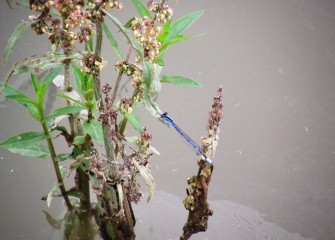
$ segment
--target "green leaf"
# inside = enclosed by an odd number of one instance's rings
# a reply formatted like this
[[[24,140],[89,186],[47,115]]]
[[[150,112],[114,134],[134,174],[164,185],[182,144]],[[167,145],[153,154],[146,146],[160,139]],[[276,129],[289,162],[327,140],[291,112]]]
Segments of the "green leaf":
[[[146,166],[141,165],[135,160],[134,159],[133,163],[138,170],[140,175],[143,179],[145,182],[147,186],[149,191],[149,195],[147,199],[147,202],[149,202],[152,197],[153,194],[156,187],[156,184],[154,178],[151,173],[149,168]]]
[[[111,44],[114,50],[120,59],[123,59],[123,57],[119,49],[117,41],[116,41],[111,32],[107,26],[106,23],[103,23],[102,26],[102,28],[105,33],[107,38]]]
[[[144,132],[143,131],[139,120],[139,117],[136,117],[132,114],[125,114],[124,117],[128,120],[126,121],[130,122],[133,127],[140,133]]]
[[[170,33],[167,40],[169,40],[168,41],[172,39],[176,36],[181,34],[183,32],[195,22],[199,17],[203,15],[204,11],[202,9],[201,11],[197,11],[187,15],[181,18],[171,26],[170,31]]]
[[[162,68],[160,67],[156,67],[156,70],[151,62],[144,62],[142,68],[142,78],[145,83],[143,94],[143,102],[146,108],[152,115],[157,116],[157,113],[161,112],[160,111],[158,105],[151,100],[153,99],[160,89],[160,82],[156,81],[155,81],[153,85],[154,76],[156,76],[160,72]]]
[[[149,11],[145,6],[140,0],[131,0],[131,1],[135,7],[137,11],[140,16],[141,17],[145,17],[145,16],[151,19],[152,19],[152,17]]]
[[[29,9],[30,7],[29,2],[27,2],[23,0],[24,1],[18,2],[16,2],[17,5],[21,7],[24,7]]]
[[[141,59],[142,61],[144,58],[144,51],[142,47],[140,45],[133,37],[125,27],[121,24],[119,20],[107,12],[108,11],[102,10],[106,15],[106,16],[112,20],[112,21],[119,29],[124,35],[127,39],[133,48],[134,48],[138,55]]]
[[[82,87],[82,80],[83,82],[86,77],[87,79],[87,74],[83,73],[80,68],[74,64],[71,64],[72,69],[74,74],[74,77],[76,88],[79,92],[83,92]]]
[[[28,132],[17,135],[18,136],[13,136],[1,142],[0,143],[0,147],[4,148],[8,150],[13,153],[17,153],[24,156],[33,157],[37,157],[41,158],[45,157],[49,155],[49,150],[47,146],[41,145],[38,142],[46,139],[46,137],[43,133],[39,132]]]
[[[85,50],[87,51],[88,50],[92,52],[94,51],[94,44],[93,39],[94,37],[92,33],[91,32],[90,37],[88,43],[85,47],[87,48]]]
[[[18,144],[23,144],[21,145],[28,144],[34,144],[37,142],[47,139],[47,137],[41,132],[24,132],[26,133],[22,133],[16,136],[13,136],[1,142],[0,143],[0,147],[7,148],[9,148]]]
[[[86,140],[85,136],[76,136],[73,141],[73,144],[78,146],[83,145],[86,141]]]
[[[39,79],[33,74],[31,74],[31,77],[35,92],[37,95],[38,90],[39,92],[40,86]]]
[[[47,206],[49,207],[51,206],[51,202],[53,197],[56,196],[56,197],[60,195],[59,183],[56,182],[53,187],[50,191],[47,196]]]
[[[184,41],[190,38],[182,35],[178,35],[174,37],[174,38],[163,44],[159,51],[159,54],[157,58],[156,63],[162,66],[160,63],[163,62],[163,57],[168,48],[172,45],[179,42]]]
[[[72,197],[80,199],[82,196],[83,195],[81,191],[80,193],[79,189],[78,191],[76,187],[73,188],[67,191],[67,195],[70,197]]]
[[[73,101],[73,102],[82,106],[85,107],[85,103],[83,103],[80,101],[72,98],[64,94],[56,94],[56,96],[63,98],[67,100]]]
[[[133,17],[131,19],[127,21],[127,23],[123,26],[126,28],[130,28],[132,24],[132,22],[137,18]]]
[[[71,65],[74,75],[74,76],[76,88],[80,93],[84,93],[86,91],[90,89],[93,89],[93,75],[88,75],[84,72],[77,66],[73,64]]]
[[[43,101],[45,94],[50,84],[54,79],[60,73],[61,69],[62,68],[58,67],[49,72],[47,76],[45,77],[41,87],[41,89],[38,94],[39,99],[42,101]]]
[[[16,27],[8,40],[4,54],[3,59],[4,57],[4,62],[7,62],[8,59],[12,53],[14,48],[15,48],[16,43],[21,36],[25,33],[27,29],[35,20],[33,21],[28,21],[22,22],[16,26]]]
[[[157,38],[158,41],[163,45],[166,41],[170,31],[170,28],[171,20],[167,21],[164,25],[163,23],[162,29],[162,32],[160,34]]]
[[[67,106],[65,107],[59,108],[55,110],[47,116],[46,115],[46,120],[53,118],[55,118],[59,116],[64,115],[70,114],[77,113],[86,108],[82,107],[83,106]]]
[[[38,103],[36,102],[32,99],[19,90],[11,86],[4,83],[0,83],[0,89],[3,89],[4,94],[7,99],[11,99],[15,101],[20,105],[24,107],[37,121],[41,121],[42,120],[42,116],[38,108]]]
[[[155,63],[159,65],[160,66],[165,66],[165,62],[162,58],[161,56],[161,58],[157,58],[155,61]]]
[[[72,158],[71,154],[61,153],[63,154],[58,154],[56,157],[56,161],[59,162],[66,161],[64,160],[71,159]]]
[[[145,83],[148,88],[150,87],[153,80],[154,74],[154,67],[152,63],[148,61],[145,61],[142,66],[142,79],[144,83]]]
[[[196,81],[189,78],[178,76],[173,76],[163,75],[161,81],[161,82],[177,84],[178,85],[183,85],[191,87],[202,87],[204,86],[200,83]]]
[[[58,220],[54,218],[53,217],[51,214],[46,211],[43,210],[42,212],[44,213],[48,223],[50,223],[48,224],[54,228],[54,229],[58,229],[58,231],[61,227],[62,220]]]
[[[89,134],[95,142],[100,143],[100,144],[103,143],[103,134],[102,127],[100,123],[100,122],[95,119],[94,119],[90,121],[85,121],[83,125],[83,130],[84,128],[85,133]]]

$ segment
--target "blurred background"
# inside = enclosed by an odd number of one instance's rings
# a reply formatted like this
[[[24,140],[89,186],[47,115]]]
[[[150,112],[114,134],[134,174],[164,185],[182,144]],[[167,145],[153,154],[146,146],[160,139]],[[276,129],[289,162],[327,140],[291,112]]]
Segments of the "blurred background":
[[[166,54],[166,65],[162,74],[186,76],[203,83],[204,88],[190,88],[165,84],[157,101],[163,111],[167,111],[183,130],[200,143],[200,137],[206,134],[205,127],[212,100],[221,84],[224,92],[224,120],[222,124],[219,145],[214,161],[214,171],[209,191],[209,203],[215,214],[210,218],[207,232],[195,235],[192,239],[217,239],[244,240],[249,239],[284,240],[335,240],[335,173],[335,34],[335,2],[331,0],[316,1],[310,0],[261,0],[243,1],[239,0],[191,1],[167,2],[174,10],[174,20],[197,10],[205,10],[204,15],[184,34],[188,36],[204,35],[176,45]],[[144,110],[139,110],[142,122],[153,136],[153,144],[162,155],[155,155],[151,161],[152,171],[157,183],[157,190],[151,202],[147,203],[145,197],[134,209],[137,221],[136,229],[137,239],[178,239],[188,215],[181,202],[185,197],[186,179],[197,172],[196,156],[172,130],[163,125]],[[64,215],[62,200],[55,200],[49,210],[40,198],[49,192],[54,183],[55,178],[50,159],[25,159],[0,148],[0,204],[0,239],[62,239],[62,233],[49,226],[42,211],[43,209],[60,218]],[[27,130],[39,131],[40,127],[22,109],[11,102],[2,102],[0,110],[0,140]],[[49,50],[46,36],[36,36],[30,29],[19,42],[10,61],[0,66],[1,77],[4,78],[12,64],[19,59]],[[17,24],[28,18],[29,11],[17,7],[11,11],[3,0],[0,4],[0,43],[2,55],[9,36]],[[112,49],[107,43],[103,47],[103,56],[108,60],[103,72],[104,81],[115,81],[114,63],[118,60]],[[130,1],[124,0],[124,10],[112,12],[124,23],[136,13]],[[32,89],[26,76],[15,76],[10,83],[30,93]],[[50,107],[56,104],[50,101]],[[65,147],[58,150],[69,150]]]

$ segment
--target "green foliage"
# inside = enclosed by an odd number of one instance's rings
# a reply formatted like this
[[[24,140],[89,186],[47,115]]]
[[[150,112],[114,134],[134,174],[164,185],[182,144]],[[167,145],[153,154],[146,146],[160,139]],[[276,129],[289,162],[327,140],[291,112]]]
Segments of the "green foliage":
[[[83,94],[85,92],[91,89],[93,90],[93,77],[92,75],[88,75],[84,72],[77,66],[74,64],[72,64],[71,67],[73,71],[74,75],[75,84],[77,91],[78,91]]]
[[[14,101],[25,108],[37,121],[41,121],[42,120],[42,116],[41,112],[39,108],[39,104],[19,90],[9,85],[2,83],[1,83],[3,90],[4,96],[5,94],[6,99],[10,99]]]
[[[151,13],[150,12],[140,0],[131,0],[131,1],[135,7],[137,11],[140,16],[141,17],[145,17],[145,16],[151,19],[152,19]]]
[[[83,145],[86,141],[86,140],[85,136],[76,136],[74,139],[73,144],[78,146]]]
[[[9,85],[2,83],[0,88],[3,89],[4,94],[6,99],[10,99],[14,101],[25,108],[37,121],[41,122],[45,120],[44,116],[43,103],[45,94],[49,86],[52,81],[60,72],[60,68],[56,68],[51,71],[45,78],[41,84],[36,76],[32,74],[31,77],[35,91],[36,95],[37,101],[36,101],[29,97],[19,90]],[[64,109],[60,108],[62,109],[57,109],[51,114],[46,118],[48,119],[69,113],[73,113],[74,110],[72,108],[72,112],[68,109]],[[84,108],[82,108],[82,106],[80,110]],[[61,113],[66,112],[63,114]]]
[[[19,38],[21,38],[28,28],[34,21],[24,21],[17,25],[13,32],[8,40],[3,57],[4,58],[4,62],[8,62],[7,61],[12,53],[14,49]]]
[[[59,162],[66,161],[67,159],[71,159],[72,158],[70,154],[61,153],[63,154],[58,154],[56,157],[56,161]]]
[[[139,118],[138,116],[134,116],[133,114],[125,114],[124,116],[127,120],[134,128],[137,132],[142,133],[143,131],[140,123]]]
[[[142,61],[144,58],[144,53],[143,49],[138,42],[134,39],[132,34],[129,33],[128,29],[125,28],[118,19],[113,16],[107,12],[103,10],[103,11],[109,19],[113,20],[112,21],[118,28],[123,34],[131,45],[134,48],[138,55],[141,59]]]
[[[94,97],[94,91],[93,89],[89,89],[83,93],[83,95],[86,101],[88,102],[93,101]]]
[[[113,48],[115,52],[121,60],[122,58],[123,60],[123,57],[118,46],[118,44],[111,32],[107,26],[106,23],[103,23],[102,26],[103,31],[104,31],[106,36]]]
[[[90,38],[88,42],[85,47],[85,50],[88,50],[92,52],[94,51],[94,44],[93,40],[94,36],[91,32]]]
[[[181,18],[176,22],[172,25],[171,26],[171,21],[169,21],[163,25],[163,30],[158,39],[161,42],[162,46],[161,46],[159,54],[156,60],[156,63],[162,66],[166,65],[163,59],[164,55],[169,47],[172,45],[189,39],[190,37],[183,36],[182,33],[188,28],[203,15],[203,11],[198,11],[187,15]]]
[[[45,140],[46,140],[46,136],[43,133],[39,132],[26,132],[20,134],[16,136],[13,136],[1,142],[0,143],[0,147],[9,150],[10,152],[19,154],[24,156],[36,158],[36,157],[41,158],[49,156],[49,151],[48,147],[43,145],[39,144],[40,141]]]
[[[75,64],[71,64],[71,68],[72,68],[74,74],[75,86],[78,92],[79,91],[81,93],[83,92],[82,83],[82,82],[86,82],[88,80],[88,76],[77,66]]]
[[[31,74],[31,77],[35,92],[37,94],[41,86],[40,87],[39,79],[33,74]]]
[[[168,41],[169,41],[178,35],[179,35],[185,31],[188,28],[203,15],[204,11],[196,11],[181,18],[171,26],[167,40]]]
[[[61,228],[62,220],[58,220],[54,218],[53,217],[51,214],[46,211],[43,210],[42,212],[44,213],[47,220],[50,226],[51,226],[55,229],[59,229],[58,230]]]
[[[39,99],[42,103],[43,102],[45,94],[49,87],[51,82],[53,81],[56,76],[60,74],[61,68],[59,67],[56,68],[51,70],[48,74],[44,79],[39,92],[37,95],[38,101]]]
[[[59,186],[59,183],[56,182],[53,187],[47,195],[47,200],[46,198],[47,204],[48,208],[49,207],[51,206],[51,202],[54,196],[56,197],[60,195],[61,194],[59,188],[60,184]]]
[[[19,1],[15,1],[15,3],[18,7],[19,6],[29,9],[30,7],[29,2],[25,1],[26,0],[23,0]],[[13,0],[6,0],[6,1],[8,5],[11,9],[15,9],[14,8],[12,5]]]
[[[59,67],[50,71],[43,81],[42,84],[39,84],[39,81],[38,81],[36,76],[32,74],[31,75],[33,83],[36,93],[36,97],[38,102],[40,106],[40,108],[43,108],[43,103],[44,97],[52,81],[60,72],[61,68]]]
[[[149,89],[151,85],[153,80],[154,74],[154,67],[152,63],[148,61],[145,61],[142,66],[142,79],[145,84]]]
[[[167,21],[164,25],[163,23],[162,29],[162,32],[161,33],[158,37],[157,40],[161,43],[165,43],[170,32],[170,30],[171,20]]]
[[[204,86],[200,83],[196,81],[189,78],[178,76],[173,76],[163,75],[161,81],[163,83],[172,83],[174,84],[187,86],[192,87],[202,87]]]
[[[83,103],[80,101],[72,98],[64,94],[56,94],[56,96],[63,98],[67,100],[72,101],[77,104],[83,106],[85,106],[85,103]]]
[[[84,128],[85,133],[89,134],[95,142],[99,143],[103,143],[103,134],[102,127],[100,123],[100,122],[95,119],[93,119],[89,121],[85,121],[83,125],[83,130]]]
[[[46,120],[53,119],[51,118],[56,118],[56,117],[64,115],[77,113],[86,108],[82,107],[83,106],[65,106],[67,107],[63,107],[55,109],[53,112],[46,116]]]
[[[156,63],[162,66],[166,65],[165,64],[163,57],[168,48],[172,45],[176,43],[184,41],[189,39],[191,37],[187,37],[182,35],[178,35],[176,36],[170,40],[165,42],[164,43],[161,48],[157,58]]]
[[[132,22],[137,18],[133,17],[131,19],[126,22],[126,24],[124,24],[125,29],[126,28],[130,28],[132,24]]]

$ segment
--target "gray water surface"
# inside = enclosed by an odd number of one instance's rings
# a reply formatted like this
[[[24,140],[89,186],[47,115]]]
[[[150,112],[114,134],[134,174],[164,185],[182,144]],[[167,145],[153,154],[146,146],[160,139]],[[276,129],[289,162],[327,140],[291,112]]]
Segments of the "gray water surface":
[[[335,232],[335,79],[335,1],[291,0],[214,1],[194,0],[188,1],[170,2],[174,9],[176,19],[190,12],[202,9],[206,12],[184,35],[193,36],[206,32],[204,36],[194,38],[171,49],[166,56],[166,65],[163,74],[187,76],[204,83],[205,87],[200,89],[192,89],[164,84],[158,103],[189,135],[198,140],[205,134],[205,126],[210,105],[217,88],[222,85],[224,92],[224,120],[222,125],[219,146],[214,161],[214,172],[209,191],[209,199],[214,215],[210,218],[207,232],[196,235],[191,239],[268,240],[335,240]],[[162,154],[151,159],[152,170],[157,182],[157,190],[151,202],[147,204],[145,199],[134,207],[137,223],[136,229],[137,239],[178,239],[187,216],[181,201],[185,197],[186,179],[197,172],[196,157],[182,142],[175,133],[154,119],[146,111],[140,111],[142,122],[153,135],[153,144]],[[0,149],[1,192],[0,197],[0,239],[20,240],[25,239],[62,239],[62,234],[49,227],[41,210],[47,210],[61,218],[63,214],[63,202],[57,199],[49,209],[40,198],[46,194],[54,184],[55,179],[50,159],[26,159]],[[27,130],[36,131],[41,130],[21,108],[10,102],[0,108],[1,139]],[[13,61],[47,49],[46,37],[36,37],[30,32],[20,41],[9,64],[0,66],[1,76],[5,75]],[[1,1],[1,52],[13,28],[29,14],[23,10],[8,10]],[[103,53],[108,62],[103,74],[106,80],[114,76],[113,65],[117,59],[110,46],[105,45]],[[134,12],[129,1],[125,1],[125,9],[114,14],[126,23],[129,12]],[[30,91],[31,87],[24,82],[27,77],[21,77],[12,83]]]

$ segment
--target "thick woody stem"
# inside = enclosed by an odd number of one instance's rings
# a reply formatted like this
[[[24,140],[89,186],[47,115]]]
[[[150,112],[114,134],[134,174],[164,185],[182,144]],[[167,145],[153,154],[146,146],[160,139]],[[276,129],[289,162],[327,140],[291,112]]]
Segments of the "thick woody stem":
[[[197,175],[193,176],[188,180],[189,188],[187,191],[187,197],[184,201],[184,205],[189,212],[188,218],[183,228],[183,233],[180,239],[183,240],[189,239],[194,234],[206,230],[208,226],[208,219],[213,213],[207,201],[208,191],[209,185],[213,171],[213,166],[206,161],[200,161]],[[222,88],[219,88],[217,96],[214,98],[214,102],[209,116],[207,128],[208,132],[208,136],[203,139],[203,150],[209,156],[215,156],[215,149],[217,145],[219,129],[220,124],[223,117],[222,110],[223,105],[222,102]]]

